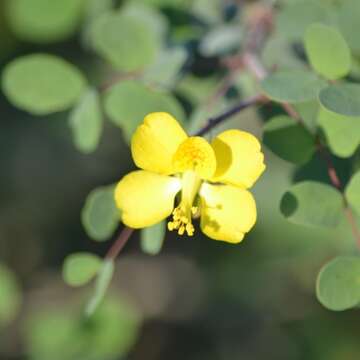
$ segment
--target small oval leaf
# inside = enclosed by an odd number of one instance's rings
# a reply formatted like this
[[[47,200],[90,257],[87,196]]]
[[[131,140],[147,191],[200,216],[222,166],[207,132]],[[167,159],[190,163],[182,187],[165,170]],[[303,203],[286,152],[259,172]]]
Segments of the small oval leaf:
[[[338,156],[344,158],[352,156],[360,144],[360,117],[350,117],[342,115],[329,111],[321,106],[318,115],[318,123],[324,131],[328,144],[333,153]]]
[[[222,55],[229,52],[237,49],[240,45],[242,38],[241,27],[237,25],[221,25],[210,30],[202,39],[199,46],[199,50],[201,54],[208,57]]]
[[[94,49],[98,54],[106,59],[115,67],[120,70],[129,72],[142,68],[146,65],[150,64],[154,61],[159,45],[158,35],[151,26],[137,18],[120,12],[108,12],[97,18],[91,26],[90,32],[91,42]]]
[[[293,119],[288,116],[283,115],[272,118],[268,121],[263,128],[264,132],[263,139],[264,144],[270,148],[274,153],[283,159],[298,164],[303,164],[310,160],[315,150],[315,144],[312,135],[302,126]]]
[[[65,260],[63,266],[63,276],[64,280],[68,285],[76,287],[84,285],[90,281],[97,273],[101,266],[102,260],[97,256],[90,253],[83,252],[81,253],[75,253],[68,256]]]
[[[80,151],[86,154],[90,153],[96,150],[102,133],[102,117],[98,93],[95,89],[90,89],[84,93],[70,115],[69,124],[72,131],[73,139],[74,143],[78,149]]]
[[[116,206],[114,198],[114,185],[95,188],[88,196],[84,207],[82,211],[82,223],[88,235],[94,240],[99,241],[103,241],[107,240],[112,236],[118,225],[120,220],[120,213]]]
[[[146,253],[150,255],[157,255],[161,250],[164,241],[166,230],[166,223],[163,221],[150,227],[145,228],[141,230],[141,249]]]
[[[321,24],[312,24],[307,30],[305,36],[305,48],[311,64],[315,71],[329,79],[334,80],[345,76],[350,72],[351,66],[351,55],[350,50],[346,42],[340,33],[334,28]]]
[[[306,181],[293,185],[283,196],[281,200],[280,209],[283,215],[291,222],[302,225],[324,227],[336,227],[338,224],[341,218],[343,206],[343,200],[340,192],[328,185],[312,181]]]
[[[80,71],[74,66],[63,59],[49,54],[32,54],[15,59],[5,67],[2,77],[2,88],[9,101],[15,106],[30,113],[37,115],[44,115],[59,111],[66,110],[77,101],[83,92],[86,84],[86,80]]]
[[[306,71],[295,70],[293,71],[280,71],[270,75],[262,81],[261,85],[262,89],[267,96],[275,101],[284,102],[295,103],[308,101],[317,98],[319,91],[327,85],[325,81],[320,79],[313,73]]]
[[[320,91],[319,95],[319,99],[322,105],[328,110],[341,115],[356,117],[360,117],[360,85],[351,83],[344,83],[338,84],[330,85]]]
[[[326,264],[321,270],[317,279],[316,293],[319,301],[327,308],[334,311],[340,311],[352,308],[356,306],[360,303],[360,257],[338,257]]]
[[[50,43],[63,40],[72,35],[75,31],[80,21],[85,4],[84,0],[64,0],[60,1],[38,0],[11,0],[6,2],[7,17],[11,28],[18,37],[24,40],[39,43]]]
[[[164,50],[163,52],[159,54],[157,61],[147,69],[143,76],[143,80],[148,83],[153,84],[159,84],[166,87],[172,87],[174,82],[178,77],[181,69],[185,63],[187,59],[187,54],[186,50],[181,47],[177,47],[168,50]]]

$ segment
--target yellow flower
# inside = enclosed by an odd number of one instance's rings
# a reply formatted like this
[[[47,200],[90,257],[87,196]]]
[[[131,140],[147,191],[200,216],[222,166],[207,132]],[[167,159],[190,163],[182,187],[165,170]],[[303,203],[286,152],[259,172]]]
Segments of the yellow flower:
[[[163,220],[172,214],[172,219],[168,223],[168,230],[176,230],[181,236],[185,233],[190,236],[194,234],[193,218],[200,217],[200,225],[203,232],[212,239],[238,243],[256,222],[256,205],[253,196],[246,189],[250,188],[265,169],[264,158],[258,140],[249,133],[237,130],[227,130],[216,137],[210,145],[203,137],[189,137],[175,119],[169,114],[160,112],[148,114],[134,133],[131,144],[132,156],[136,165],[141,169],[130,173],[122,178],[115,189],[115,198],[117,206],[121,211],[124,224],[133,228],[141,228],[153,225]],[[174,208],[176,195],[180,193],[179,204]]]

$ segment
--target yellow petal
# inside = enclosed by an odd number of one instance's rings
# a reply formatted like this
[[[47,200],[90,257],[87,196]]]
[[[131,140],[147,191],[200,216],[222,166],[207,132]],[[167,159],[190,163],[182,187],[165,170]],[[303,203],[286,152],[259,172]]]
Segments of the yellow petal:
[[[221,182],[247,188],[251,187],[259,177],[265,169],[264,158],[259,141],[250,133],[238,130],[227,130],[216,137],[212,143],[215,152],[217,163],[217,168],[214,176],[213,181]]]
[[[181,143],[176,152],[173,158],[173,167],[176,172],[194,171],[200,178],[205,179],[209,179],[213,176],[216,169],[216,159],[214,151],[210,144],[203,138],[197,136],[195,137],[190,137]]]
[[[132,156],[136,165],[140,168],[146,170],[162,174],[173,174],[172,163],[172,159],[178,147],[187,137],[185,132],[180,125],[170,114],[162,112],[149,113],[144,119],[144,121],[137,129],[132,137],[131,148]]]
[[[122,178],[115,188],[115,199],[117,207],[121,210],[123,223],[128,226],[134,228],[140,228],[154,225],[167,217],[172,213],[174,206],[174,199],[182,184],[178,178],[157,174],[145,171],[139,170],[130,173]]]
[[[255,201],[251,193],[246,190],[230,185],[212,185],[204,183],[201,188],[200,192],[201,200],[201,229],[207,236],[213,239],[233,243],[237,243],[241,241],[246,233],[255,225],[257,213]]]

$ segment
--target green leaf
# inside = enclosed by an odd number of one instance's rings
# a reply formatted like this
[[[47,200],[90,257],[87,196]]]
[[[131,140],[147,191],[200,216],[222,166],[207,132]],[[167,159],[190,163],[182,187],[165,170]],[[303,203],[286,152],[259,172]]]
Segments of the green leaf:
[[[334,311],[340,311],[356,307],[360,302],[360,257],[342,257],[337,257],[325,265],[320,272],[317,279],[316,293],[319,301],[327,308]]]
[[[300,58],[296,56],[296,53],[291,45],[292,45],[284,35],[277,32],[269,36],[269,37],[262,51],[261,56],[262,62],[266,68],[295,69],[301,69],[305,68],[305,64]]]
[[[348,0],[340,2],[340,6],[338,11],[339,23],[340,29],[349,45],[354,52],[358,55],[360,54],[360,43],[358,34],[360,33],[360,21],[359,23],[360,15],[360,2],[357,0]]]
[[[70,114],[69,123],[72,132],[74,144],[75,144],[79,151],[87,154],[96,150],[101,136],[103,123],[102,122],[102,115],[100,106],[99,95],[95,89],[88,89],[80,99],[76,106]]]
[[[152,7],[167,7],[165,8],[172,7],[178,9],[184,9],[188,8],[191,4],[192,0],[128,0],[129,2],[134,3],[140,3],[145,4]]]
[[[194,106],[200,106],[209,99],[216,90],[218,85],[219,79],[214,77],[208,77],[202,78],[191,75],[187,75],[181,79],[178,83],[176,88],[176,92],[180,94],[186,98]]]
[[[337,84],[331,85],[321,90],[319,95],[319,99],[322,105],[327,109],[332,112],[347,116],[360,117],[360,85],[352,83],[343,83],[341,84]]]
[[[95,285],[95,290],[93,295],[86,306],[85,313],[88,317],[92,316],[102,302],[106,294],[108,288],[112,279],[114,272],[114,268],[115,268],[113,260],[105,260],[102,265],[101,269],[99,270]]]
[[[31,359],[42,360],[48,359],[57,360],[69,360],[77,358],[84,348],[84,339],[81,335],[81,327],[77,318],[66,309],[59,309],[59,304],[56,310],[44,309],[44,304],[39,311],[30,313],[25,325],[25,342],[26,349],[29,354]]]
[[[335,155],[346,158],[352,156],[360,144],[360,117],[350,117],[337,114],[329,111],[322,107],[320,109],[318,116],[318,120],[319,126],[323,129],[330,148]]]
[[[193,0],[191,4],[191,8],[190,10],[191,14],[200,19],[206,23],[212,25],[221,23],[223,20],[223,11],[222,13],[223,7],[222,0],[214,0],[209,2],[208,0]]]
[[[126,2],[121,8],[121,14],[134,18],[146,24],[157,37],[159,41],[164,42],[169,26],[169,22],[166,16],[157,9],[151,6],[137,2]]]
[[[80,71],[74,66],[61,58],[52,55],[44,54],[34,54],[17,58],[6,66],[2,75],[2,88],[9,101],[15,106],[36,115],[44,115],[68,109],[78,100],[85,88],[86,80]]]
[[[306,29],[313,23],[320,23],[331,24],[333,21],[332,7],[322,4],[318,1],[310,0],[299,0],[284,7],[280,12],[277,18],[277,28],[278,32],[284,35],[290,40],[302,40]]]
[[[144,228],[141,232],[141,247],[144,252],[151,255],[156,255],[160,252],[165,238],[166,228],[166,223],[163,221],[159,223],[149,227]]]
[[[0,329],[8,324],[13,321],[15,317],[18,313],[20,308],[22,297],[18,282],[14,274],[4,265],[0,263]]]
[[[7,17],[12,30],[21,39],[38,43],[49,43],[64,40],[74,33],[81,19],[85,2],[84,0],[63,0],[59,1],[39,0],[11,0],[6,2]]]
[[[320,105],[318,100],[316,99],[317,100],[306,101],[308,102],[297,103],[293,105],[295,109],[298,113],[308,129],[311,131],[315,132],[317,127],[317,121]]]
[[[316,98],[321,89],[326,86],[326,82],[320,79],[314,74],[310,72],[297,70],[298,71],[280,71],[270,75],[262,81],[261,85],[262,89],[267,96],[272,99],[279,102],[284,102],[295,103],[308,101]]]
[[[151,26],[133,16],[124,14],[120,12],[109,12],[102,15],[95,20],[91,26],[90,32],[92,41],[92,46],[97,53],[111,63],[117,69],[128,72],[140,69],[153,62],[160,46],[157,34]]]
[[[65,307],[60,303],[53,305],[43,305],[31,312],[26,320],[24,330],[26,351],[30,359],[43,360],[49,359],[54,360],[72,360],[76,359],[89,360],[117,359],[122,358],[131,350],[139,336],[139,328],[141,324],[141,318],[136,308],[123,297],[111,296],[100,305],[96,313],[90,318],[84,318],[80,316],[78,307],[71,304]]]
[[[136,81],[122,81],[108,90],[105,94],[104,105],[106,113],[114,124],[122,128],[126,139],[130,141],[132,135],[136,128],[143,120],[146,115],[152,112],[157,112],[162,111],[170,113],[181,122],[185,116],[182,108],[178,101],[173,96],[166,92],[162,92],[156,91]]]
[[[341,194],[335,189],[328,185],[312,181],[305,181],[294,185],[283,195],[281,200],[280,209],[283,215],[291,222],[297,224],[309,226],[328,227],[336,227],[341,219],[343,206],[343,200]]]
[[[334,28],[321,24],[312,24],[307,30],[305,36],[305,48],[310,62],[315,71],[327,78],[333,80],[346,76],[351,71],[351,55],[350,50],[346,42],[340,33]]]
[[[86,20],[88,21],[97,17],[101,14],[111,11],[113,7],[113,0],[87,0],[87,3],[85,11]]]
[[[78,252],[80,253],[75,253],[68,256],[66,258],[63,265],[63,278],[65,282],[69,285],[74,287],[81,286],[87,284],[90,280],[94,278],[98,271],[101,266],[102,260],[97,256],[90,253],[84,252]]]
[[[242,40],[242,36],[241,29],[238,25],[221,25],[210,30],[202,39],[199,46],[200,53],[205,56],[209,57],[213,56],[222,55],[238,48]]]
[[[263,128],[264,132],[263,139],[264,144],[270,148],[274,153],[283,159],[298,164],[303,164],[310,160],[315,151],[315,144],[312,135],[302,126],[289,116],[281,115],[273,118],[268,121]]]
[[[350,180],[350,181],[346,188],[345,193],[346,198],[350,205],[354,208],[356,212],[360,215],[360,171],[358,171],[358,172],[354,174]]]
[[[148,83],[153,84],[159,84],[165,87],[171,87],[176,80],[179,75],[181,69],[184,65],[187,59],[187,53],[184,48],[180,47],[176,47],[171,49],[165,50],[159,54],[157,61],[152,65],[148,67],[143,75],[143,80]]]
[[[114,198],[114,185],[95,188],[88,196],[86,200],[85,205],[82,211],[82,223],[88,235],[94,240],[99,241],[103,241],[107,240],[112,236],[118,225],[120,220],[120,213],[116,206]]]
[[[138,339],[141,322],[141,318],[138,311],[126,298],[120,297],[115,297],[111,295],[99,307],[92,317],[88,319],[83,330],[88,332],[92,330],[93,334],[88,339],[88,352],[90,356],[85,359],[112,359],[127,358],[126,356],[135,344]]]

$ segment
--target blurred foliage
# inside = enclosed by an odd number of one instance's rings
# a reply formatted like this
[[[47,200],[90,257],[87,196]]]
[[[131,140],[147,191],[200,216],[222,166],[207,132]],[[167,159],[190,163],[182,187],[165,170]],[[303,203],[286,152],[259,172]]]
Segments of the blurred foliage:
[[[82,213],[82,222],[84,227],[88,234],[93,240],[100,241],[108,240],[111,237],[118,225],[119,216],[119,212],[116,207],[113,194],[114,190],[114,185],[94,189],[88,196],[85,203]]]
[[[1,286],[0,299],[0,328],[4,328],[9,322],[13,321],[14,318],[19,310],[20,305],[21,301],[21,291],[19,287],[18,282],[13,273],[4,265],[0,264],[0,282]]]
[[[63,60],[54,56],[45,54],[37,54],[18,58],[5,68],[2,83],[4,92],[11,102],[16,106],[35,115],[45,115],[54,112],[68,109],[78,99],[85,87],[85,80],[80,72],[74,67]]]
[[[64,262],[63,269],[63,277],[65,282],[72,286],[79,286],[83,285],[87,283],[97,274],[99,269],[101,266],[101,259],[95,255],[88,253],[73,253],[66,258]]]
[[[0,359],[34,360],[197,359],[286,359],[343,360],[360,358],[358,308],[359,302],[359,258],[351,228],[359,224],[360,208],[360,75],[359,0],[60,0],[1,0],[0,5],[1,123],[0,142],[1,188],[0,229]],[[133,167],[128,145],[132,134],[147,113],[154,111],[170,111],[191,134],[200,129],[212,117],[261,92],[268,101],[242,111],[205,135],[210,139],[224,129],[239,128],[263,138],[267,170],[254,189],[258,207],[258,224],[241,245],[233,246],[205,239],[198,230],[194,238],[180,240],[166,232],[164,221],[132,237],[118,262],[102,258],[115,238],[121,215],[114,205],[113,184]],[[269,74],[261,81],[258,67],[247,64],[245,55],[253,55]],[[342,183],[337,190],[328,175],[336,171]],[[297,116],[285,113],[287,105],[297,112]],[[352,224],[346,221],[347,212],[352,211]]]
[[[127,353],[136,340],[139,321],[139,315],[125,302],[117,297],[113,297],[102,304],[97,313],[89,320],[79,318],[76,309],[72,310],[68,308],[61,309],[43,310],[39,312],[35,312],[27,319],[24,332],[29,347],[30,359],[78,359],[80,358],[92,360],[103,359],[110,359],[122,354]]]

